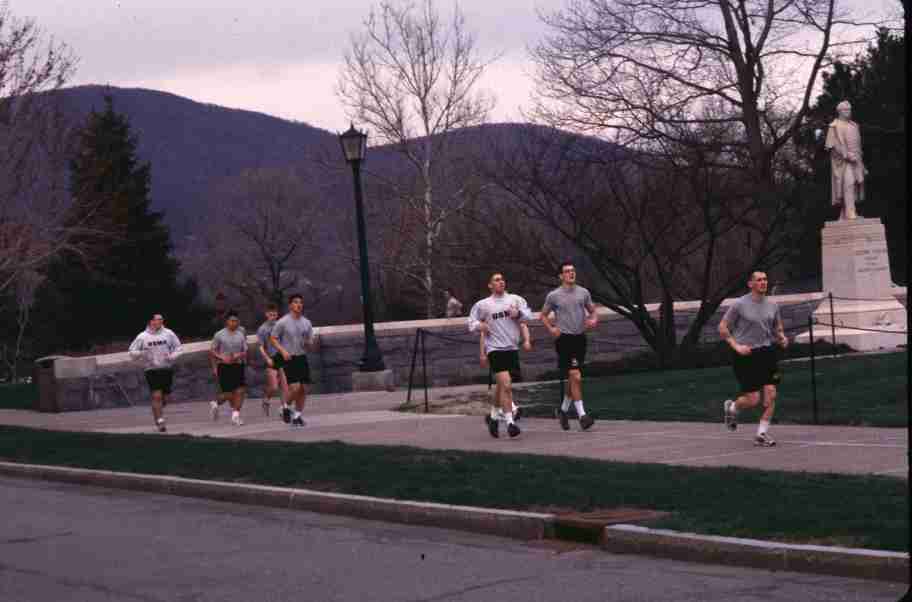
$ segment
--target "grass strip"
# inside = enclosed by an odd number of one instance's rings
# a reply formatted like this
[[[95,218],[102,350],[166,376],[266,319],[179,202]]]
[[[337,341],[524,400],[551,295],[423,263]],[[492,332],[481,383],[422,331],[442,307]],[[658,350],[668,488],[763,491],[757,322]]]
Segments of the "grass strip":
[[[0,409],[33,409],[38,396],[38,388],[36,384],[0,384]]]
[[[702,369],[654,371],[585,379],[583,396],[588,412],[605,419],[712,422],[721,420],[721,401],[737,395],[737,384],[730,366]],[[908,426],[908,353],[900,353],[857,355],[817,360],[816,367],[819,424],[893,427]],[[780,363],[783,378],[779,391],[775,421],[784,424],[813,424],[813,396],[809,361]],[[516,389],[516,400],[522,404],[532,404],[529,415],[550,416],[560,397],[560,384],[552,384]],[[754,420],[756,415],[745,413],[745,419]]]
[[[636,507],[673,512],[654,526],[708,534],[904,551],[909,551],[908,482],[899,478],[767,471],[738,468],[703,468],[614,462],[530,455],[421,449],[401,446],[358,446],[338,442],[298,443],[217,439],[204,437],[67,432],[0,426],[0,458],[11,461],[295,487],[390,498],[509,509],[543,511],[590,511],[620,507]]]

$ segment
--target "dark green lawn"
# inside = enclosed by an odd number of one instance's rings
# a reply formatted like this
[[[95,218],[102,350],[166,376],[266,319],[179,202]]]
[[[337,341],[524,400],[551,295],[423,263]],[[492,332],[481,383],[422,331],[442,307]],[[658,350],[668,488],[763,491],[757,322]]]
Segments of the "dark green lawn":
[[[38,395],[37,384],[0,384],[0,409],[34,409]]]
[[[675,421],[721,421],[721,401],[735,396],[737,385],[730,367],[641,372],[584,380],[583,397],[588,411],[604,419]],[[820,360],[816,364],[819,424],[829,424],[902,427],[908,426],[908,352],[885,354],[857,355]],[[776,411],[776,421],[782,423],[810,424],[813,420],[813,399],[809,360],[780,363],[783,375]],[[530,415],[550,416],[559,400],[559,383],[516,389],[519,403],[532,404]]]
[[[169,436],[60,432],[0,426],[0,458],[14,461],[309,488],[382,497],[510,509],[587,511],[618,507],[639,507],[673,512],[655,526],[696,532],[795,542],[817,543],[909,551],[908,482],[895,478],[774,472],[734,468],[701,468],[611,462],[554,457],[373,446],[355,446],[336,442],[304,444]]]

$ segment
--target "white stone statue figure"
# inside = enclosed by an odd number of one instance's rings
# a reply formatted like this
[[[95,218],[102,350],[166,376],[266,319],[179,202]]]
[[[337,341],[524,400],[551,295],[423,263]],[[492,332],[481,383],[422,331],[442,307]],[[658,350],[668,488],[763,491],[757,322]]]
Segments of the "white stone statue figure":
[[[840,220],[851,220],[857,218],[856,203],[864,201],[864,179],[867,171],[863,163],[860,129],[857,123],[851,120],[851,104],[847,101],[842,101],[837,106],[838,117],[829,125],[825,145],[831,156],[831,180],[832,190],[831,201],[833,205],[841,207]]]

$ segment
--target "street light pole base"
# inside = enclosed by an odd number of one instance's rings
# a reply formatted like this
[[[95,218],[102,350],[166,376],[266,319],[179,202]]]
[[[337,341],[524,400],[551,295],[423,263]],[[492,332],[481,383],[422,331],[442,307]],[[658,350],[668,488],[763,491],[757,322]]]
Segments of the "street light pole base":
[[[360,371],[352,372],[352,390],[356,392],[361,391],[381,391],[383,390],[391,392],[396,390],[395,376],[392,370],[387,369],[373,372],[362,372]]]

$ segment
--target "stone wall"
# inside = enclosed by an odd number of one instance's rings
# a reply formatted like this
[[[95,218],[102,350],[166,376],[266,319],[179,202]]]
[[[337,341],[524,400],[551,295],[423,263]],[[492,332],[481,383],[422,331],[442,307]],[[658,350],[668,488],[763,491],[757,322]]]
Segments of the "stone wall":
[[[124,352],[84,358],[53,357],[39,360],[36,375],[39,386],[39,411],[71,411],[149,404],[148,392],[142,371]],[[426,329],[425,352],[429,384],[435,387],[488,381],[488,369],[480,367],[477,336],[467,332],[466,318],[444,319],[376,324],[377,337],[387,368],[393,370],[397,386],[407,387],[417,329]],[[319,350],[309,355],[314,393],[351,391],[352,374],[363,351],[363,328],[359,325],[317,327],[321,342]],[[609,310],[600,307],[598,328],[589,335],[588,360],[609,360],[648,349],[632,324]],[[208,342],[186,344],[175,369],[175,384],[172,398],[175,402],[213,398],[217,389],[208,362]],[[536,316],[530,327],[534,347],[532,352],[522,354],[523,377],[534,381],[557,366],[552,341]],[[786,328],[793,334],[797,333],[817,306],[827,298],[822,292],[772,297],[781,307]],[[251,349],[247,371],[248,397],[261,397],[265,376],[254,336],[250,336]],[[683,335],[700,305],[696,302],[675,303],[678,334]],[[703,341],[718,341],[717,324],[731,300],[727,300],[703,330]],[[422,383],[421,358],[419,353],[415,381]],[[905,304],[905,288],[896,290],[898,298]]]

